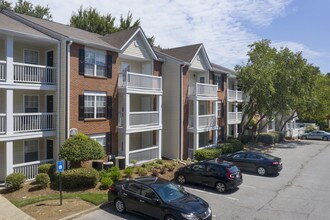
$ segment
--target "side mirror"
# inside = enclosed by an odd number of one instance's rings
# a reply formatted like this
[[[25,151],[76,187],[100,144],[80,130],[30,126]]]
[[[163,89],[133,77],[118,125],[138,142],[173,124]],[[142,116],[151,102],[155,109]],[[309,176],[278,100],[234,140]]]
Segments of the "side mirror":
[[[154,198],[153,200],[152,198],[152,202],[155,204],[160,204],[161,203],[159,199],[158,198]]]

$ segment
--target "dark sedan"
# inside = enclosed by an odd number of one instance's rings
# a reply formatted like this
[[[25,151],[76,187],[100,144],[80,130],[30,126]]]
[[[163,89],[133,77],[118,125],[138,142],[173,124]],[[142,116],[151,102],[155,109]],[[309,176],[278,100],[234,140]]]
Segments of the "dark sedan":
[[[282,170],[282,166],[281,158],[273,156],[269,154],[259,152],[247,151],[240,151],[235,153],[223,155],[221,155],[218,159],[232,162],[238,166],[240,170],[245,171],[252,172],[256,172],[260,175],[263,176],[267,174],[276,174]]]
[[[189,219],[200,220],[204,219],[207,220],[212,219],[212,212],[207,202],[196,196],[187,192],[181,187],[169,181],[156,177],[143,177],[133,180],[126,180],[115,183],[110,188],[108,192],[108,199],[111,204],[114,204],[115,208],[119,213],[123,213],[126,211],[132,212],[150,218],[164,220],[184,220]]]

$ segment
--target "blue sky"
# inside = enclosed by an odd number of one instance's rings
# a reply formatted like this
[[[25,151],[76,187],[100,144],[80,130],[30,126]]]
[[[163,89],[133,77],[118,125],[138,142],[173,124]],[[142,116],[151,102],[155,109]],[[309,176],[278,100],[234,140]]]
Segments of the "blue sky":
[[[316,66],[320,67],[322,73],[330,72],[330,42],[329,38],[330,26],[330,0],[206,0],[160,0],[156,1],[152,0],[69,0],[30,0],[34,5],[38,4],[49,7],[53,16],[53,21],[68,24],[72,13],[77,11],[80,6],[97,8],[100,13],[115,16],[119,21],[120,15],[126,15],[129,10],[135,19],[140,18],[142,27],[147,35],[154,35],[158,44],[165,48],[175,47],[199,43],[203,43],[211,61],[232,69],[237,64],[243,64],[247,59],[246,54],[248,50],[248,45],[257,40],[268,39],[278,48],[286,46],[295,51],[302,51],[305,58]]]

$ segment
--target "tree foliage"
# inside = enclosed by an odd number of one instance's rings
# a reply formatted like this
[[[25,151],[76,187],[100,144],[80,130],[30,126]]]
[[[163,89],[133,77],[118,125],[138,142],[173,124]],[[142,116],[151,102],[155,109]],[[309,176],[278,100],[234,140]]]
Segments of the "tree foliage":
[[[320,100],[317,94],[317,83],[320,76],[320,72],[318,68],[309,63],[303,57],[301,52],[294,53],[287,48],[282,48],[278,50],[270,45],[272,43],[268,40],[262,40],[249,45],[250,49],[248,53],[249,58],[246,64],[241,66],[236,66],[235,70],[239,73],[238,79],[242,90],[249,96],[249,100],[243,105],[243,115],[242,122],[245,122],[242,134],[243,135],[248,126],[252,126],[254,131],[260,133],[264,127],[268,125],[275,117],[279,118],[282,130],[286,123],[294,118],[309,113],[316,114]]]
[[[105,156],[105,152],[102,146],[96,141],[85,135],[81,133],[79,133],[75,135],[66,140],[61,147],[59,153],[60,158],[67,160],[71,162],[77,162],[89,160],[96,160],[101,159]]]
[[[16,6],[12,7],[11,3],[4,0],[0,0],[0,9],[6,9],[15,11],[17,13],[25,14],[31,16],[47,20],[52,20],[52,16],[50,12],[50,8],[48,6],[44,7],[40,5],[38,5],[34,6],[31,2],[24,0],[18,0],[15,5]]]

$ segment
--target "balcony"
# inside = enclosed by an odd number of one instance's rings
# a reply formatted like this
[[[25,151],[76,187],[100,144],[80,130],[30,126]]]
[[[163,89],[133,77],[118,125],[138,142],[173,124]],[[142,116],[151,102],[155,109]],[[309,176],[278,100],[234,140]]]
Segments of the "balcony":
[[[14,120],[13,119],[14,127],[13,125],[14,132],[29,132],[40,131],[55,130],[56,118],[56,117],[55,113],[15,113],[13,114]]]
[[[193,85],[189,86],[188,92],[188,96],[192,98],[196,98],[199,100],[215,100],[218,98],[217,95],[218,86],[216,85],[206,84],[200,83],[196,83]]]
[[[241,123],[242,117],[242,112],[228,112],[228,123],[231,124],[237,124]]]
[[[126,129],[134,128],[159,126],[160,125],[159,116],[159,112],[157,111],[147,111],[145,112],[132,112],[128,113],[128,126]],[[125,126],[124,121],[124,113],[121,112],[117,115],[119,115],[118,120],[118,125],[119,127],[123,127]]]
[[[154,147],[145,148],[137,150],[131,151],[128,154],[129,160],[127,161],[131,162],[132,160],[143,161],[147,161],[157,159],[159,158],[159,148],[158,146],[154,146]]]
[[[234,90],[228,90],[228,101],[243,101],[243,93],[242,91]]]
[[[126,89],[127,92],[131,93],[152,94],[161,94],[162,92],[162,77],[155,76],[136,73],[128,72],[124,72],[126,73],[120,73],[119,75],[118,84],[119,88]]]
[[[200,131],[207,131],[216,129],[216,117],[213,113],[212,115],[199,115],[198,118],[198,125],[197,130]],[[189,115],[188,128],[190,130],[194,130],[195,126],[194,116],[192,114],[190,117]]]
[[[0,81],[5,81],[6,79],[6,62],[1,60],[0,61]]]
[[[54,85],[56,82],[56,76],[55,78],[56,68],[54,67],[44,66],[27,64],[19,63],[14,63],[14,82],[19,83],[24,83],[43,84],[47,84]]]
[[[6,130],[6,122],[5,124],[6,118],[6,114],[0,114],[0,134],[5,134]]]

